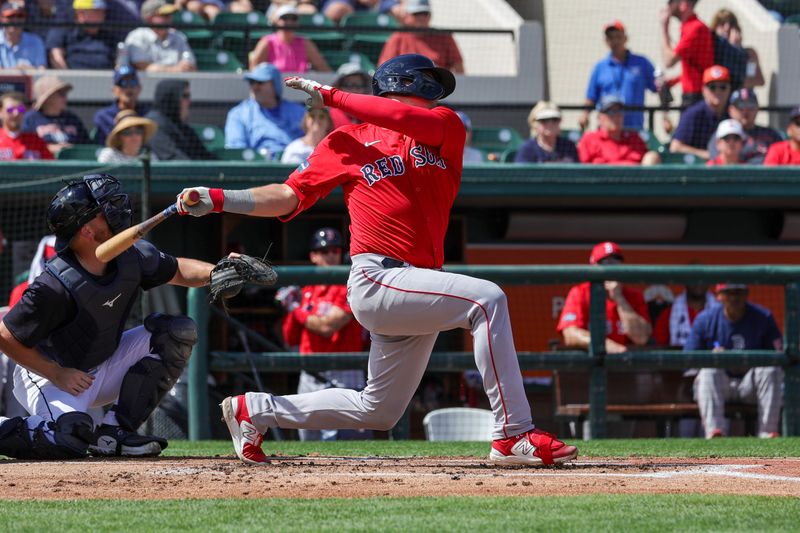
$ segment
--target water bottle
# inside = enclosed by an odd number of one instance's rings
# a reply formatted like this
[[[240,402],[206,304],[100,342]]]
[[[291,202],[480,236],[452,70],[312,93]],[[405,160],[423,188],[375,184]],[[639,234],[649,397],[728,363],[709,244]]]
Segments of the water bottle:
[[[117,51],[115,67],[118,69],[124,66],[130,66],[130,61],[128,48],[124,42],[119,42],[117,45]]]

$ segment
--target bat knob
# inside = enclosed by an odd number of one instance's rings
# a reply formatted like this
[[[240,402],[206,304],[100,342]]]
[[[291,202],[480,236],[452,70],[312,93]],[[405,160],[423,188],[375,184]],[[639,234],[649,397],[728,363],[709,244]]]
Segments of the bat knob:
[[[199,191],[195,190],[189,191],[184,199],[185,203],[189,205],[194,205],[200,201],[200,195]]]

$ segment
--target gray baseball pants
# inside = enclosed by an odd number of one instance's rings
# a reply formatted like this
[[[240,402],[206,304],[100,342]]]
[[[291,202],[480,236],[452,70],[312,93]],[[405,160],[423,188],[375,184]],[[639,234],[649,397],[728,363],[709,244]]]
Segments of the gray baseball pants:
[[[400,420],[420,383],[439,332],[457,328],[469,329],[473,336],[475,360],[495,417],[493,437],[499,439],[523,433],[533,428],[530,409],[525,392],[514,346],[506,297],[502,290],[492,282],[457,274],[405,265],[389,268],[384,257],[376,254],[354,255],[348,283],[348,298],[355,317],[371,334],[372,343],[369,356],[367,386],[363,391],[334,388],[304,394],[277,396],[265,393],[246,393],[246,401],[252,422],[258,431],[264,433],[270,427],[305,429],[364,429],[389,430]]]

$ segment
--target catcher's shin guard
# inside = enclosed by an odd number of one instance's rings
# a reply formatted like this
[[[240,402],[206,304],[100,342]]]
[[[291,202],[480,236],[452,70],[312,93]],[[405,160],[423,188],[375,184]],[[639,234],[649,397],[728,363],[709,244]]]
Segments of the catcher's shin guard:
[[[163,398],[174,386],[188,362],[193,345],[197,342],[197,327],[193,320],[185,316],[173,316],[156,313],[146,317],[144,324],[146,329],[151,332],[151,353],[159,355],[161,359],[146,356],[131,367],[123,379],[118,402],[114,409],[120,426],[129,431],[134,431],[147,419]]]

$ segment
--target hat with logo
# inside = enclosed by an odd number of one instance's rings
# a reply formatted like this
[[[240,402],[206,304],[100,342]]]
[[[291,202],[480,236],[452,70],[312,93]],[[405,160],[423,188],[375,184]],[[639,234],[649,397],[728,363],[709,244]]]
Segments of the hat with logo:
[[[617,94],[609,93],[611,94],[606,94],[601,97],[596,106],[597,110],[602,113],[607,112],[615,106],[624,106],[625,102],[623,98]]]
[[[134,86],[139,85],[139,80],[137,72],[131,65],[122,65],[114,71],[113,82],[114,80],[114,85],[121,86]]]
[[[530,125],[537,121],[551,119],[555,118],[559,119],[562,117],[559,106],[549,101],[539,101],[533,108],[529,114],[528,121]]]
[[[730,104],[738,108],[755,108],[759,106],[756,94],[752,89],[743,88],[735,91],[731,94],[730,100]]]
[[[176,5],[166,2],[166,0],[147,0],[141,5],[140,12],[143,19],[158,15],[170,15],[180,10]]]
[[[728,290],[747,290],[748,288],[747,284],[725,283],[720,283],[715,286],[715,292],[720,292]]]
[[[73,0],[73,9],[76,10],[106,9],[107,7],[105,0]]]
[[[33,86],[33,97],[34,101],[33,105],[34,109],[39,110],[52,95],[63,89],[72,90],[73,86],[57,76],[51,75],[46,75],[37,79]]]
[[[800,105],[798,105],[790,110],[789,115],[789,119],[792,120],[796,118],[800,117]]]
[[[727,119],[720,122],[716,131],[716,139],[723,139],[729,135],[735,135],[744,140],[747,136],[742,125],[737,120],[731,119]]]
[[[406,5],[405,3],[404,11],[409,14],[426,13],[430,13],[431,11],[429,0],[407,0]]]
[[[712,82],[719,81],[730,82],[730,75],[729,71],[726,67],[719,65],[713,65],[709,67],[704,71],[702,80],[704,86]]]
[[[613,256],[624,259],[621,249],[617,243],[610,241],[605,241],[594,246],[591,252],[589,262],[593,265],[597,264],[604,259]]]
[[[604,33],[607,34],[612,30],[616,30],[625,33],[625,28],[623,24],[620,20],[614,20],[604,25]]]

